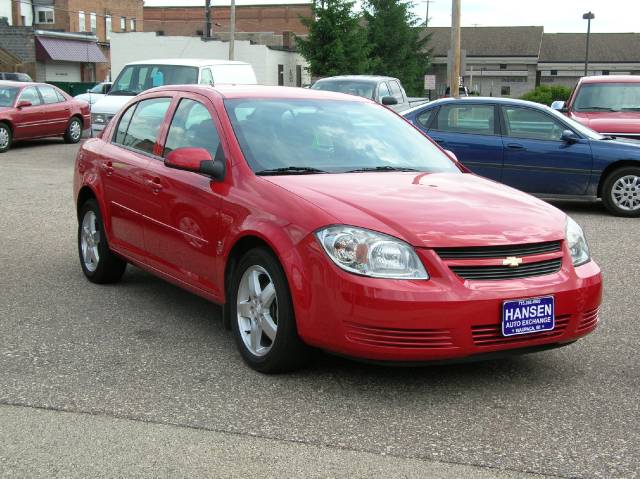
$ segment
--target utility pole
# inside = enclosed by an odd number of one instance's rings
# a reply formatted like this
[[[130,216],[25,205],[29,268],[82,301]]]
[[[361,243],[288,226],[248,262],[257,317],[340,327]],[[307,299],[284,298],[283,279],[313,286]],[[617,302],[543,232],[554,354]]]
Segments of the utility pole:
[[[584,13],[582,18],[588,20],[588,25],[586,39],[586,50],[585,59],[584,76],[587,76],[588,72],[589,51],[590,29],[590,24],[591,20],[595,18],[595,15],[591,11]]]
[[[460,21],[461,0],[452,0],[452,14],[451,37],[451,64],[449,80],[450,96],[455,97],[459,97],[460,77],[461,38]]]
[[[206,0],[205,3],[205,20],[204,37],[206,38],[210,38],[211,36],[211,0]]]
[[[235,29],[235,17],[236,11],[235,4],[235,0],[231,0],[230,13],[230,27],[229,50],[229,60],[234,60],[234,51]]]
[[[426,2],[426,11],[425,24],[425,28],[428,27],[429,15],[429,9],[430,3],[435,3],[435,0],[425,0]]]

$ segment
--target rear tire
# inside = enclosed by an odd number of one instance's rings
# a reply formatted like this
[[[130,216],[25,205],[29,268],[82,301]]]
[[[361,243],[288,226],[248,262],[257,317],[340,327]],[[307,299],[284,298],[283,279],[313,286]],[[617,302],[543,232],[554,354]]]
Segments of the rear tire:
[[[64,135],[64,142],[71,144],[79,142],[82,136],[82,121],[77,117],[72,117],[68,125]]]
[[[85,202],[79,211],[78,245],[81,267],[86,277],[93,283],[102,284],[113,283],[119,281],[124,273],[127,263],[121,258],[112,252],[109,248],[100,211],[96,200],[92,198]]]
[[[604,204],[607,210],[614,215],[624,217],[636,217],[640,216],[640,167],[631,166],[617,169],[610,173],[604,181],[601,196]]]
[[[10,149],[12,142],[12,134],[11,129],[7,123],[0,122],[0,153],[4,153]]]
[[[311,348],[302,342],[298,335],[291,297],[285,274],[278,260],[270,250],[261,247],[250,250],[242,258],[234,270],[230,284],[228,305],[233,333],[238,347],[245,362],[256,371],[269,374],[291,371],[304,367],[311,357]]]

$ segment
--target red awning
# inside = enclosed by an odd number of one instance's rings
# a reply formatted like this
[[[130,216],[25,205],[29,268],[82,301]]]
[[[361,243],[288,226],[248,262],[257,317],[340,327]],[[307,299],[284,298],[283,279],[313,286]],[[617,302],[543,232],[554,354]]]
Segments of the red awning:
[[[49,60],[88,63],[100,63],[107,62],[106,58],[95,42],[87,41],[37,36],[36,39],[36,58],[41,61],[45,61]]]

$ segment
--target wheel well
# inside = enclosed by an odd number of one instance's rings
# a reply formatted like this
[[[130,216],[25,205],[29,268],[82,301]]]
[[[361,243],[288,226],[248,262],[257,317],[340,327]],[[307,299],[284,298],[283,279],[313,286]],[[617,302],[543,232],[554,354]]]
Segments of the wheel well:
[[[0,123],[2,123],[6,124],[9,128],[13,137],[14,134],[14,128],[11,122],[7,120],[0,120]]]
[[[225,300],[228,298],[229,284],[235,267],[245,253],[252,249],[259,247],[263,247],[268,249],[273,252],[273,250],[265,241],[258,237],[254,236],[245,236],[236,242],[229,252],[225,268],[224,279]],[[228,301],[225,301],[225,305],[223,315],[223,323],[226,329],[230,329],[231,327],[230,318],[228,312]]]
[[[600,197],[602,196],[602,189],[607,177],[613,172],[618,169],[631,166],[634,167],[640,167],[640,162],[631,160],[622,160],[611,164],[607,166],[601,174],[598,186],[597,192],[597,196]]]
[[[83,186],[85,187],[82,187],[78,195],[77,202],[77,213],[79,213],[80,209],[85,202],[90,199],[96,199],[96,196],[92,190],[87,186]]]
[[[80,122],[82,128],[84,129],[84,123],[82,115],[78,114],[74,114],[70,119],[77,118]]]

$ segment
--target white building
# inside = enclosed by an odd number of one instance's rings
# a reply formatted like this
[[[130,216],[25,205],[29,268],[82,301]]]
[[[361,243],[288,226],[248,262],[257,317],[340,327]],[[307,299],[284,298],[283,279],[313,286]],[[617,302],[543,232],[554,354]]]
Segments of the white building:
[[[229,42],[214,40],[204,40],[199,37],[175,36],[159,36],[152,32],[130,32],[128,33],[112,33],[111,38],[111,73],[114,80],[125,65],[130,62],[146,60],[152,58],[182,58],[227,59],[229,51]],[[259,84],[268,85],[300,86],[310,83],[310,77],[306,70],[307,64],[303,57],[296,52],[286,49],[254,44],[244,40],[236,40],[234,44],[234,60],[247,62],[253,66]]]

